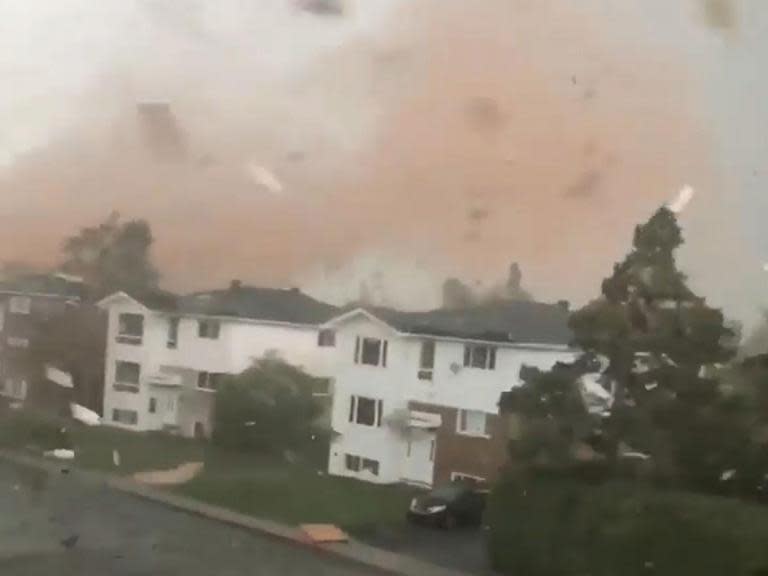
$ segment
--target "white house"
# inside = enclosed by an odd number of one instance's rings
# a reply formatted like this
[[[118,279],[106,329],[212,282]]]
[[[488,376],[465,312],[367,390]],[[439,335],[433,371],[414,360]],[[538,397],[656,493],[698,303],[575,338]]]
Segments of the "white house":
[[[102,300],[99,305],[109,312],[105,366],[104,421],[109,424],[134,430],[170,430],[186,436],[208,436],[211,431],[213,396],[223,375],[240,373],[260,357],[274,355],[318,375],[326,374],[334,349],[318,346],[318,325],[338,312],[334,307],[317,301],[296,290],[276,290],[242,286],[236,282],[229,289],[206,292],[179,297],[165,293],[130,294],[119,292]]]
[[[99,303],[109,314],[104,400],[104,422],[136,430],[170,430],[188,436],[209,436],[214,393],[222,375],[239,373],[257,359],[272,354],[330,381],[333,396],[331,412],[332,438],[329,457],[329,473],[383,483],[404,482],[426,485],[463,475],[492,480],[506,456],[507,431],[497,408],[502,393],[518,385],[521,365],[549,368],[557,361],[571,361],[575,353],[568,347],[567,308],[531,302],[502,302],[471,309],[406,313],[388,309],[357,309],[342,311],[308,297],[297,290],[273,290],[233,285],[229,289],[177,297],[165,294],[114,294]]]
[[[505,460],[508,434],[499,415],[500,394],[519,384],[520,367],[527,365],[547,369],[559,361],[571,362],[575,352],[568,347],[567,309],[562,306],[525,302],[505,302],[467,310],[439,310],[423,313],[405,313],[389,310],[354,310],[330,320],[321,328],[335,344],[337,352],[333,371],[334,389],[332,424],[334,435],[329,454],[329,473],[383,483],[404,482],[426,485],[459,477],[492,480]]]

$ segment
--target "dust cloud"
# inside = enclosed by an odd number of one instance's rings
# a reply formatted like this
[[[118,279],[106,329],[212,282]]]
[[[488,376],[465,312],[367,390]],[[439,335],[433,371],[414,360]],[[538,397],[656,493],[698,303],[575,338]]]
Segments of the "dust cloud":
[[[147,217],[157,239],[155,253],[167,287],[183,290],[227,282],[231,278],[267,285],[299,284],[336,301],[356,297],[362,281],[375,286],[380,300],[412,308],[436,304],[442,279],[451,274],[487,286],[501,279],[511,261],[520,262],[528,289],[539,299],[586,298],[629,244],[633,226],[690,181],[705,198],[715,179],[695,74],[670,47],[632,31],[635,8],[610,8],[596,0],[574,3],[539,0],[451,0],[346,2],[343,15],[321,16],[275,0],[257,3],[224,2],[213,7],[199,0],[184,7],[157,0],[142,2],[114,23],[101,14],[93,26],[131,26],[99,61],[89,84],[67,103],[65,127],[19,156],[0,175],[0,260],[54,263],[62,237],[117,210],[127,217]],[[280,194],[265,192],[247,167],[262,166],[279,185]],[[95,44],[107,41],[103,30]]]

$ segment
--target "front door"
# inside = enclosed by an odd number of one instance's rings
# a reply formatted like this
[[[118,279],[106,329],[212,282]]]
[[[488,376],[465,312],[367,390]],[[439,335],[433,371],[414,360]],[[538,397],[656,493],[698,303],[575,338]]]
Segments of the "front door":
[[[170,393],[163,400],[163,424],[166,426],[178,426],[178,414],[177,410],[178,406],[178,398],[176,394]]]
[[[433,484],[434,472],[434,462],[436,450],[436,435],[432,432],[416,430],[411,432],[406,444],[405,465],[405,469],[404,480],[409,483],[431,486]]]

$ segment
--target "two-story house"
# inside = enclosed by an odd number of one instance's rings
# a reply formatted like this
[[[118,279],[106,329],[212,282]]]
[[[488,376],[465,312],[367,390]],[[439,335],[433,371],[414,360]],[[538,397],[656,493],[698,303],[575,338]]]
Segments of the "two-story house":
[[[47,386],[44,374],[45,358],[35,357],[34,353],[48,350],[33,350],[34,346],[56,320],[81,309],[86,290],[80,279],[60,274],[41,274],[24,275],[0,283],[0,396],[9,401],[22,402],[27,401],[43,406],[56,403],[57,385]]]
[[[519,384],[520,367],[527,365],[547,369],[559,361],[571,361],[575,353],[568,347],[567,306],[524,302],[502,302],[464,310],[438,310],[420,313],[407,313],[384,309],[356,309],[334,318],[321,327],[321,339],[337,347],[334,371],[333,436],[329,458],[329,473],[383,483],[402,482],[425,485],[461,478],[494,480],[507,457],[508,422],[500,417],[498,404],[502,393]]]
[[[158,292],[140,294],[116,293],[102,300],[99,305],[108,311],[108,319],[104,396],[104,423],[135,430],[169,430],[188,436],[210,436],[214,394],[224,375],[240,373],[259,358],[275,355],[316,375],[326,375],[333,349],[318,345],[318,326],[338,313],[335,307],[315,300],[295,289],[281,290],[244,286],[235,280],[229,288],[181,296]]]

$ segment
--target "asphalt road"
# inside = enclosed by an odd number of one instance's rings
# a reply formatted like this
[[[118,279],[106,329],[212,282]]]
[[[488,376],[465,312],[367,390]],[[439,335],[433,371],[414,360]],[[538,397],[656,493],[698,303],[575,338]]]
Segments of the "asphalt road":
[[[0,572],[3,576],[140,575],[226,576],[233,575],[272,575],[279,576],[308,575],[359,576],[372,573],[368,569],[246,531],[172,509],[112,490],[96,480],[54,472],[48,473],[0,462]]]

